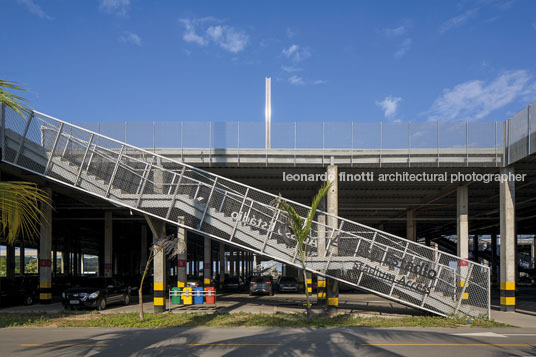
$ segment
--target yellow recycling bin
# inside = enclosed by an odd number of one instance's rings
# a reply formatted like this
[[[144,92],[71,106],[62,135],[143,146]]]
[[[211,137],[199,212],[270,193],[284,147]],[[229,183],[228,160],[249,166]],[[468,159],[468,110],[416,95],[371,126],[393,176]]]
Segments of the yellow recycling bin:
[[[183,295],[182,296],[182,300],[184,305],[192,305],[193,303],[193,296],[192,289],[191,287],[187,287],[182,290]]]

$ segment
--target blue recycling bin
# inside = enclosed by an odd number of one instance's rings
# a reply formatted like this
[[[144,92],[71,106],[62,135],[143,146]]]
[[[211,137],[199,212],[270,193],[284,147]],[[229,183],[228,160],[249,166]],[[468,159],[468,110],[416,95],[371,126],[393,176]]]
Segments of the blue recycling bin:
[[[193,289],[194,301],[194,305],[202,305],[203,303],[203,288],[199,287],[197,287]]]

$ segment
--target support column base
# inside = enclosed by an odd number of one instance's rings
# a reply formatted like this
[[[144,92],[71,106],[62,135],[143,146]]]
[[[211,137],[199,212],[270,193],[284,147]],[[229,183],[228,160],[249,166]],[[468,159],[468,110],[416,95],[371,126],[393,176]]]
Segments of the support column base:
[[[502,305],[501,304],[500,311],[505,312],[515,312],[516,310],[515,305]]]
[[[154,305],[154,312],[157,313],[161,313],[165,312],[165,306],[163,305]]]

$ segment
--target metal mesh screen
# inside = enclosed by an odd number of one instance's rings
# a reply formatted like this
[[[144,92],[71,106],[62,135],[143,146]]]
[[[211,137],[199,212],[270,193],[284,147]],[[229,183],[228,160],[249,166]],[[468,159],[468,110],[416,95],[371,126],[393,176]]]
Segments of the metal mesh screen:
[[[301,263],[293,236],[282,212],[275,207],[276,196],[236,182],[77,127],[36,112],[29,118],[23,118],[8,112],[5,118],[3,149],[5,161],[123,206],[148,214],[173,224],[178,224],[204,235],[271,258],[278,261],[300,267]],[[378,230],[319,211],[313,223],[305,254],[306,270],[335,279],[402,303],[442,315],[461,312],[476,316],[489,314],[489,268]],[[302,217],[307,215],[309,207],[288,201]],[[310,128],[315,133],[322,127]]]

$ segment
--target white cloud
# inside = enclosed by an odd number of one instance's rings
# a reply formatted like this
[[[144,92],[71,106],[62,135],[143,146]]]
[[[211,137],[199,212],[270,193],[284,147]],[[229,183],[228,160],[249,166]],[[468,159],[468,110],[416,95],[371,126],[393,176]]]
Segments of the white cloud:
[[[130,0],[99,0],[99,9],[104,12],[110,14],[114,14],[122,16],[126,15],[130,6]]]
[[[282,54],[286,57],[288,58],[295,63],[298,63],[310,57],[311,55],[308,49],[300,46],[296,44],[292,44],[289,48],[285,49],[282,50]]]
[[[530,84],[532,77],[528,71],[522,70],[504,72],[489,83],[479,80],[472,80],[457,85],[451,89],[444,89],[443,93],[440,97],[436,98],[428,112],[429,119],[434,121],[439,120],[443,121],[454,120],[478,120],[483,118],[492,112],[509,104],[518,99],[524,100],[536,94],[536,84]]]
[[[184,26],[183,40],[187,42],[195,43],[201,46],[207,46],[212,43],[217,45],[227,51],[235,54],[244,50],[249,41],[249,37],[246,33],[231,26],[221,25],[221,21],[211,17],[195,19],[178,19]]]
[[[294,75],[290,77],[289,78],[288,80],[290,84],[298,86],[300,85],[304,85],[305,83],[302,77],[297,76],[295,75]]]
[[[32,0],[17,0],[18,4],[23,6],[32,14],[39,17],[39,18],[49,20],[54,19],[47,14],[46,14],[44,10],[37,4]]]
[[[287,36],[289,39],[293,38],[296,34],[291,28],[287,28],[286,31]]]
[[[406,34],[408,29],[407,28],[405,25],[400,25],[400,26],[393,28],[387,28],[383,29],[383,33],[387,36],[392,37],[397,37]]]
[[[474,16],[475,16],[478,10],[476,7],[475,9],[471,9],[464,12],[464,13],[457,16],[451,18],[446,21],[440,26],[439,31],[442,34],[447,32],[453,29],[461,26]]]
[[[412,43],[413,42],[411,38],[406,38],[400,45],[398,49],[395,53],[394,56],[396,58],[400,58],[403,56],[411,49]]]
[[[389,96],[387,97],[386,97],[380,102],[377,101],[376,104],[378,106],[384,111],[384,116],[389,119],[393,117],[396,113],[398,107],[398,103],[403,99],[399,97],[395,97]]]
[[[220,25],[216,26],[211,26],[205,31],[211,39],[221,47],[226,50],[233,53],[238,53],[244,49],[249,39],[248,35],[243,32],[236,30],[232,27],[228,26],[223,26]]]
[[[326,84],[329,82],[326,80],[315,80],[314,83],[315,85],[319,85]]]
[[[137,34],[130,32],[126,31],[119,37],[119,41],[125,43],[134,45],[139,46],[141,47],[142,43],[141,38]]]
[[[291,66],[283,65],[282,65],[281,69],[286,72],[289,73],[299,72],[303,69],[295,66],[289,65]]]

